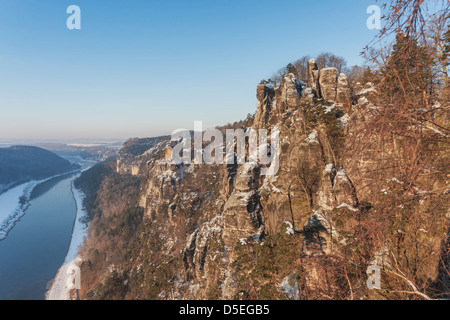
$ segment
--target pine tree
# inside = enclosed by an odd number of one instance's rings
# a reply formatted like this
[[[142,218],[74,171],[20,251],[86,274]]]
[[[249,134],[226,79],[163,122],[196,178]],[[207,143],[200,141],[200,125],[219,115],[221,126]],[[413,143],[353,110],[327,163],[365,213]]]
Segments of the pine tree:
[[[383,71],[384,79],[383,92],[389,97],[402,97],[406,101],[423,101],[432,87],[432,79],[431,68],[432,60],[429,56],[425,47],[421,46],[415,41],[400,33],[397,38],[387,64]]]
[[[447,68],[450,64],[450,26],[449,26],[444,36],[444,49],[442,53],[441,60],[442,62],[443,60],[443,69],[445,85],[448,85],[448,70]]]
[[[443,59],[446,60],[446,65],[449,66],[450,64],[450,26],[449,26],[447,31],[445,34],[444,41],[445,45],[444,46]]]
[[[286,67],[286,69],[288,73],[293,73],[296,77],[298,74],[298,72],[296,68],[293,64],[289,63]]]

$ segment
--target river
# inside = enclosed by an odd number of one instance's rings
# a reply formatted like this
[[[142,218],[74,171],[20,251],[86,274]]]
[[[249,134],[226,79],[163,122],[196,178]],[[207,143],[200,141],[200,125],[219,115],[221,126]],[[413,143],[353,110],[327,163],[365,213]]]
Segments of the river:
[[[38,300],[45,299],[45,294],[51,281],[64,261],[70,244],[76,213],[76,203],[71,188],[73,181],[80,173],[73,173],[54,178],[38,185],[33,189],[30,199],[30,205],[23,216],[9,233],[6,239],[0,241],[0,300]],[[69,161],[80,163],[85,169],[94,163],[71,157]]]

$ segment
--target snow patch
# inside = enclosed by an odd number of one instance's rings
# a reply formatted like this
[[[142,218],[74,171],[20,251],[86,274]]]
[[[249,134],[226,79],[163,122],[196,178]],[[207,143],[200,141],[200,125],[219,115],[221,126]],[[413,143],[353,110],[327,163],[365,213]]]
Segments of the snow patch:
[[[368,99],[365,97],[360,98],[358,100],[358,104],[362,105],[365,104],[369,103]]]
[[[334,167],[332,163],[328,164],[327,164],[324,170],[326,170],[324,171],[330,173],[332,172]]]
[[[319,143],[318,137],[318,133],[316,129],[314,129],[304,141],[308,143]]]
[[[338,119],[340,122],[341,126],[346,126],[348,123],[350,119],[350,117],[346,112],[343,116]]]
[[[394,177],[389,181],[392,181],[403,185],[405,183],[399,180],[395,177]]]
[[[323,112],[328,113],[332,111],[336,108],[336,104],[333,104],[329,106],[324,106],[325,110],[325,111]]]
[[[299,286],[297,280],[297,274],[295,273],[293,274],[285,277],[282,281],[278,286],[281,291],[286,294],[287,297],[292,300],[298,300],[300,297],[300,293]]]
[[[368,93],[376,93],[377,91],[373,86],[373,84],[371,83],[367,83],[366,86],[366,88],[364,88],[357,93],[357,95],[364,95]]]
[[[345,203],[340,204],[337,208],[336,206],[337,209],[344,208],[348,208],[350,210],[355,212],[359,210],[358,209],[353,207],[354,206],[351,206],[348,204],[344,202]]]
[[[293,229],[293,224],[289,221],[284,221],[283,223],[287,225],[287,227],[285,231],[285,233],[289,235],[293,235],[295,232],[294,227]]]
[[[336,177],[337,180],[346,181],[348,182],[349,180],[345,171],[341,169],[337,172]]]
[[[84,193],[80,190],[75,188],[73,180],[72,183],[72,192],[76,203],[77,211],[70,244],[69,248],[62,266],[58,271],[54,279],[51,287],[46,296],[47,300],[70,300],[70,291],[67,285],[68,279],[70,279],[72,273],[71,271],[79,268],[82,260],[78,253],[84,242],[84,239],[87,235],[88,224],[84,223],[83,220],[87,217],[87,213],[83,206],[83,201],[85,197]]]

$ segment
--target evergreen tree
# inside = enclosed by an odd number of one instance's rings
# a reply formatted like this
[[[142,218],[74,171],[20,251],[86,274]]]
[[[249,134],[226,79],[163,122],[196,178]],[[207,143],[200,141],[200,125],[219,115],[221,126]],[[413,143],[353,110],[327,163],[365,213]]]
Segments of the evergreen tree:
[[[444,43],[444,49],[440,58],[442,62],[443,68],[444,77],[445,85],[448,85],[448,70],[447,68],[450,64],[450,26],[449,26],[445,34],[443,39],[442,39]]]
[[[444,46],[443,59],[446,60],[446,65],[449,66],[450,64],[450,26],[449,26],[447,31],[445,34],[444,41],[445,45]]]
[[[433,84],[432,77],[431,66],[433,62],[425,47],[419,45],[417,41],[413,41],[402,34],[398,34],[386,67],[382,70],[384,77],[383,92],[389,97],[398,97],[400,95],[404,100],[415,101],[423,100],[431,90]]]
[[[286,67],[286,69],[288,73],[293,73],[296,77],[298,74],[296,67],[291,63],[289,63]]]

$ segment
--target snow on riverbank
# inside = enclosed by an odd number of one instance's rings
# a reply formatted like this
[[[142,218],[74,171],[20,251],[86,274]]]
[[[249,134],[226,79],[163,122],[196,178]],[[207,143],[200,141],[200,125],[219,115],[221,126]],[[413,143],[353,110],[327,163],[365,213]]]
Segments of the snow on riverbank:
[[[5,239],[10,231],[14,226],[15,224],[24,214],[29,205],[29,201],[31,193],[34,188],[39,182],[35,181],[32,181],[15,187],[0,195],[0,241]]]
[[[58,271],[49,290],[46,295],[46,300],[70,300],[70,291],[68,281],[73,278],[72,274],[73,270],[77,270],[82,259],[79,257],[78,252],[84,241],[85,236],[87,236],[87,231],[88,225],[82,222],[83,219],[87,214],[83,206],[83,201],[85,196],[81,190],[75,188],[73,180],[72,183],[72,190],[76,203],[77,210],[70,245],[63,264]]]
[[[32,191],[37,185],[61,176],[79,171],[80,170],[74,170],[74,171],[56,175],[39,181],[34,180],[23,184],[11,189],[0,195],[0,241],[5,239],[10,231],[12,230],[15,225],[25,214],[26,209],[30,206],[29,202]]]

